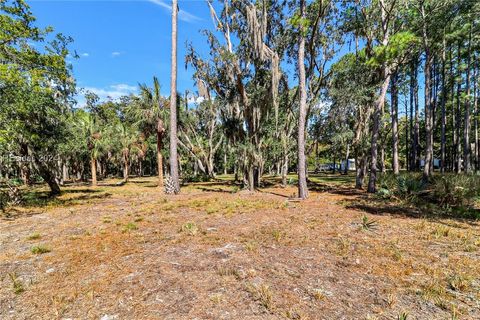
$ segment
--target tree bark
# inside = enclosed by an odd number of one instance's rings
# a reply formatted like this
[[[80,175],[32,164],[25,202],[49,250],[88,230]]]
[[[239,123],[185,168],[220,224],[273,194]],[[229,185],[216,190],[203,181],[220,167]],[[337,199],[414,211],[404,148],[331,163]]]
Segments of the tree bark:
[[[442,96],[441,113],[442,111],[441,118],[441,159],[440,170],[442,174],[445,173],[446,151],[446,101],[447,97],[446,78],[446,42],[445,35],[443,40],[442,61]]]
[[[396,73],[392,76],[391,87],[391,105],[392,111],[391,109],[392,131],[392,160],[393,172],[396,176],[399,174],[399,158],[398,145],[399,141],[398,126],[398,102],[397,79],[397,75]]]
[[[177,131],[177,30],[178,0],[172,0],[172,31],[171,66],[171,80],[170,113],[170,174],[175,187],[174,193],[177,194],[180,190],[179,180],[178,157],[177,146],[178,142]]]
[[[91,156],[90,165],[91,163],[91,170],[92,186],[97,186],[97,169],[96,160],[94,156]]]
[[[300,29],[300,35],[298,53],[298,64],[299,86],[300,99],[299,106],[298,145],[298,188],[299,198],[304,199],[308,198],[308,191],[306,177],[306,167],[305,144],[306,111],[306,107],[307,100],[306,91],[305,58],[305,29],[304,31],[303,20]],[[300,0],[300,11],[302,19],[305,19],[305,0]]]
[[[158,187],[160,187],[162,191],[163,189],[164,182],[163,165],[163,157],[162,153],[163,145],[163,138],[165,129],[163,125],[163,120],[162,122],[159,118],[157,125],[157,159],[158,181]]]
[[[470,86],[470,79],[471,71],[470,73],[471,61],[471,48],[472,28],[470,28],[469,42],[467,52],[467,59],[466,82],[466,95],[464,117],[464,149],[463,147],[464,155],[464,170],[466,174],[471,173],[471,164],[470,166],[471,158],[470,133],[470,106],[471,108],[470,101],[470,93],[471,95]]]

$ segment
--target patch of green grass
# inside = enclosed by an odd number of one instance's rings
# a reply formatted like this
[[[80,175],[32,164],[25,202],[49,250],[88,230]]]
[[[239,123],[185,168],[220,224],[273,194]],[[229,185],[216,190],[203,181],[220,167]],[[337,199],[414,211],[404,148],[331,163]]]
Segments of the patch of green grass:
[[[283,231],[276,229],[275,229],[271,231],[272,236],[276,242],[280,242],[281,240],[285,238],[287,232]]]
[[[41,238],[41,237],[40,233],[36,232],[33,233],[27,237],[27,240],[37,240]]]
[[[187,233],[189,235],[194,236],[198,233],[199,229],[197,225],[193,222],[187,222],[181,226],[180,231],[181,232]]]
[[[13,290],[15,294],[19,294],[25,291],[25,289],[22,282],[15,273],[9,273],[9,276],[12,282]]]
[[[123,234],[124,233],[136,230],[138,229],[138,227],[135,223],[131,222],[127,223],[122,229]]]
[[[38,246],[33,246],[30,251],[34,254],[42,254],[51,252],[51,249],[45,246],[41,245],[36,245]]]

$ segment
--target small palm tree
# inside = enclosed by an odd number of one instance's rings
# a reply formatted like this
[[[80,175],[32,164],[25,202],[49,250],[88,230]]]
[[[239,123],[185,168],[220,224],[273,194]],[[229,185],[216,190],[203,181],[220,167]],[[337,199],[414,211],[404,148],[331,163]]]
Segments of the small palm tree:
[[[158,184],[161,188],[163,185],[163,160],[162,151],[165,132],[164,120],[165,112],[168,101],[160,95],[160,85],[158,80],[155,76],[153,79],[153,89],[144,84],[139,85],[140,93],[140,97],[133,104],[129,106],[127,110],[137,123],[135,124],[142,130],[144,135],[148,136],[156,132],[157,138],[157,155],[158,177]]]
[[[89,153],[91,168],[92,185],[95,186],[97,185],[97,159],[101,151],[102,147],[102,133],[97,123],[96,117],[90,113],[87,112],[80,114],[78,124],[79,128],[83,133],[83,135],[86,139],[87,146]]]
[[[139,137],[138,133],[131,128],[127,126],[123,123],[118,124],[116,129],[117,133],[117,137],[120,149],[121,156],[121,160],[123,164],[123,181],[125,184],[128,180],[129,175],[130,157],[137,147],[138,136]]]

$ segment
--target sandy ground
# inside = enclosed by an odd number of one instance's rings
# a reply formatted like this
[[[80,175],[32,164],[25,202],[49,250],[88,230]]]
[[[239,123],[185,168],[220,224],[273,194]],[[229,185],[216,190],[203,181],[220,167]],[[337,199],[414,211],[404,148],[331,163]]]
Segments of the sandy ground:
[[[57,200],[17,209],[11,218],[0,220],[0,319],[322,319],[399,319],[403,313],[409,319],[480,319],[480,226],[477,222],[426,218],[408,215],[405,211],[382,207],[364,194],[355,192],[347,187],[315,185],[309,199],[303,202],[290,201],[287,197],[295,193],[295,187],[282,188],[273,186],[252,194],[225,183],[198,183],[184,188],[179,196],[164,196],[154,185],[155,179],[141,178],[122,186],[106,183],[100,187],[69,186]]]

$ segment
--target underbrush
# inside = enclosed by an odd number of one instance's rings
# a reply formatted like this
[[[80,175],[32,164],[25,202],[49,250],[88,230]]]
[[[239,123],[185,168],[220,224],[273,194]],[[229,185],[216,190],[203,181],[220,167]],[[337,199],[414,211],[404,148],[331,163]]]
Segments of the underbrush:
[[[428,183],[423,180],[421,173],[403,173],[397,176],[390,174],[384,174],[379,179],[379,188],[377,194],[381,199],[395,200],[421,208],[427,208],[435,212],[465,218],[480,219],[480,211],[475,207],[480,197],[480,176],[474,175],[451,174],[439,175],[435,175]]]

